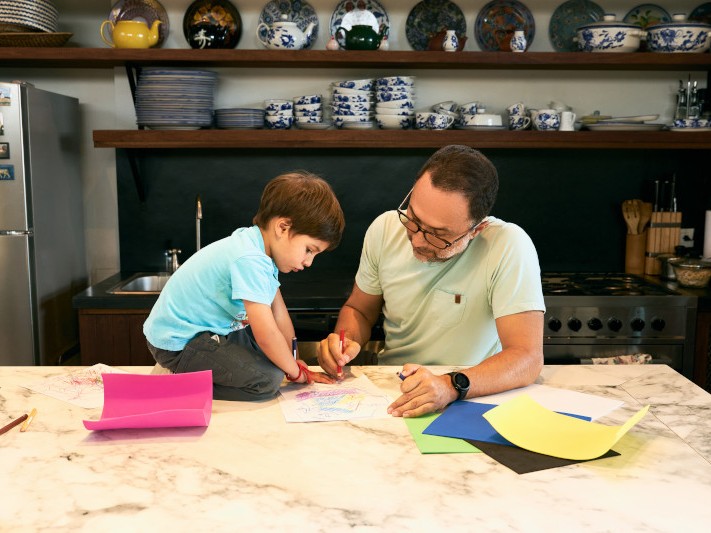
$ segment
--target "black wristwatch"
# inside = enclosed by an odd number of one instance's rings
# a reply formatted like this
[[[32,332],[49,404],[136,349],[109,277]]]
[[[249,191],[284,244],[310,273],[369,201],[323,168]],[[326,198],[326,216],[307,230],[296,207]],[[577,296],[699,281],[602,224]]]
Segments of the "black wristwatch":
[[[450,375],[452,384],[454,388],[457,392],[458,396],[457,400],[461,400],[465,399],[470,387],[470,381],[466,374],[459,372],[451,372],[447,374]]]

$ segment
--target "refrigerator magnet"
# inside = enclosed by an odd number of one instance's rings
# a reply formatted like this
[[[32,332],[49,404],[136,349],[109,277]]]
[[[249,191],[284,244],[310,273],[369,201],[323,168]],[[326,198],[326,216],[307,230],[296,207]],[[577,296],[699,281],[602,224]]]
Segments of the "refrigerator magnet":
[[[0,159],[9,159],[10,157],[10,148],[9,143],[3,142],[1,143],[0,144]]]
[[[11,98],[10,87],[0,87],[0,106],[7,106],[11,105]]]
[[[4,134],[4,125],[3,116],[1,112],[0,115],[0,136],[3,136]]]
[[[14,165],[0,165],[0,180],[14,180]]]

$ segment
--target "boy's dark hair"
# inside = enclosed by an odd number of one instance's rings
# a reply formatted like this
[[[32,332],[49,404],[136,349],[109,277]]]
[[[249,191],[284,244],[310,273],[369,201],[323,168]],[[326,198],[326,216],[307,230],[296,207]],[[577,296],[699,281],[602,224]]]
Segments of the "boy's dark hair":
[[[449,192],[458,192],[464,195],[469,205],[469,213],[471,220],[477,223],[489,215],[497,196],[499,183],[497,171],[493,164],[480,152],[467,146],[459,145],[450,145],[442,148],[432,155],[419,172],[417,180],[425,173],[429,172],[432,185],[437,188]]]
[[[337,198],[328,183],[316,175],[305,171],[300,170],[280,175],[270,181],[263,191],[258,211],[252,222],[264,230],[270,220],[276,217],[289,218],[294,233],[308,236],[329,243],[328,250],[333,250],[340,242],[345,225],[344,215]]]

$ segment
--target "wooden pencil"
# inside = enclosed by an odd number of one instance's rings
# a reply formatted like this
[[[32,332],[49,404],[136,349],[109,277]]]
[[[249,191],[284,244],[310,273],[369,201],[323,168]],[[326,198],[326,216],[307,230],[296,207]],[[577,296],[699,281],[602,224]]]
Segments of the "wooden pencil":
[[[14,427],[20,424],[29,417],[26,413],[15,420],[1,428],[0,431],[0,435],[4,434],[5,433]]]

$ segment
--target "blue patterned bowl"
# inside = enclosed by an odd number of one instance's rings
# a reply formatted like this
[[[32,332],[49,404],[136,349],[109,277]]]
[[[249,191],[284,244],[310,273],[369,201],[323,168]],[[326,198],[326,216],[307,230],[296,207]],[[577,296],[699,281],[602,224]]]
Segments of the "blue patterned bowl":
[[[674,22],[657,24],[647,27],[647,49],[652,52],[666,52],[677,53],[681,52],[694,53],[707,52],[711,44],[711,25],[681,20],[679,16],[673,15]]]
[[[634,52],[640,48],[640,39],[645,37],[646,33],[639,25],[616,21],[614,15],[605,14],[602,21],[584,25],[577,28],[577,34],[574,39],[582,51],[593,52],[615,52],[619,53]]]

